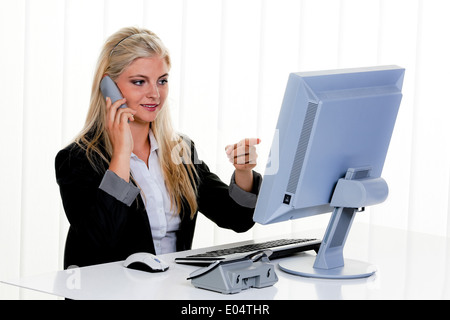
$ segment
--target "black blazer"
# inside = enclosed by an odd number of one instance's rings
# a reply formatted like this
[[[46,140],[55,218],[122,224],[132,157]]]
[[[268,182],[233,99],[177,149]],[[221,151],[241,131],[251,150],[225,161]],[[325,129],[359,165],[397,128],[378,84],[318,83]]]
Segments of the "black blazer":
[[[58,152],[55,160],[56,180],[60,188],[60,192],[64,209],[70,225],[66,241],[64,257],[64,268],[71,266],[83,266],[109,262],[123,260],[133,253],[140,252],[146,252],[155,253],[150,226],[145,206],[139,194],[130,207],[99,188],[105,172],[96,172],[89,163],[84,151],[77,144],[73,143]],[[198,160],[194,145],[192,142],[192,159],[200,178],[195,182],[198,186],[198,210],[219,226],[239,232],[244,232],[250,229],[254,224],[252,217],[254,209],[238,205],[229,195],[229,187],[220,180],[218,176],[211,172],[206,164]],[[177,234],[177,251],[191,249],[197,215],[192,220],[185,204],[181,211],[181,221],[179,230]],[[257,193],[261,182],[261,176],[255,172],[253,193]]]

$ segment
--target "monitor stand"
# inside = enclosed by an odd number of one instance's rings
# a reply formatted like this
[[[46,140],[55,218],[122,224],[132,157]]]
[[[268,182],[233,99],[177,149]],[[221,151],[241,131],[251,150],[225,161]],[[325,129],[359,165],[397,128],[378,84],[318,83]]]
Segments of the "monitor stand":
[[[355,214],[360,211],[358,208],[364,208],[365,206],[383,202],[387,197],[388,190],[386,182],[381,178],[370,178],[370,168],[361,168],[359,169],[349,169],[345,178],[338,181],[331,203],[335,208],[333,212],[317,256],[307,254],[282,261],[279,264],[280,269],[286,272],[297,275],[307,277],[331,279],[351,279],[364,278],[373,275],[376,271],[375,267],[368,263],[360,261],[343,258],[343,249],[354,218]],[[354,204],[350,207],[348,205],[349,201]]]

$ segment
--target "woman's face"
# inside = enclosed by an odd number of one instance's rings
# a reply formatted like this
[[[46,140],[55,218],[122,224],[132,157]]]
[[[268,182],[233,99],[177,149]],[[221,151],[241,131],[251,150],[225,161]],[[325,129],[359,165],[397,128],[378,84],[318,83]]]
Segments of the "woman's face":
[[[156,57],[140,58],[133,61],[122,73],[116,80],[116,82],[124,98],[126,98],[126,103],[128,107],[137,111],[134,117],[136,123],[148,123],[154,121],[165,102],[168,95],[168,75],[169,69],[164,58]]]

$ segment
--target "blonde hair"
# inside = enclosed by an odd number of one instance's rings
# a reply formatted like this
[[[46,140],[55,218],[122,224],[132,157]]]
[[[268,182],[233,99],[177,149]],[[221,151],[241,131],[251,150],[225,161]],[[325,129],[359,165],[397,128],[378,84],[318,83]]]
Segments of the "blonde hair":
[[[159,37],[149,30],[133,27],[128,27],[120,30],[108,38],[101,52],[97,65],[92,87],[90,105],[84,127],[75,139],[76,143],[85,150],[87,157],[94,169],[100,172],[108,169],[103,166],[104,161],[109,165],[112,153],[112,146],[105,127],[106,103],[100,91],[100,82],[106,73],[114,80],[137,58],[158,56],[165,60],[169,69],[171,65],[169,53]],[[173,130],[170,117],[170,113],[166,102],[155,120],[151,123],[151,128],[159,146],[158,155],[165,181],[171,200],[172,209],[176,206],[178,213],[182,212],[184,198],[190,208],[190,215],[192,219],[197,211],[197,191],[195,182],[198,177],[195,168],[190,160],[191,152],[190,146]],[[184,165],[173,159],[174,154],[181,158]]]

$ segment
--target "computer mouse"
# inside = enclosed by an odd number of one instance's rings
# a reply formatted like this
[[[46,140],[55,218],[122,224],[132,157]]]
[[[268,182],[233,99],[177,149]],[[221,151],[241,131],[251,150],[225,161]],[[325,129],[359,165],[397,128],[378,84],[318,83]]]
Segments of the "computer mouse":
[[[150,272],[163,272],[169,269],[169,265],[160,259],[156,256],[150,253],[143,252],[139,252],[130,255],[124,262],[124,266],[127,268],[143,271]]]

